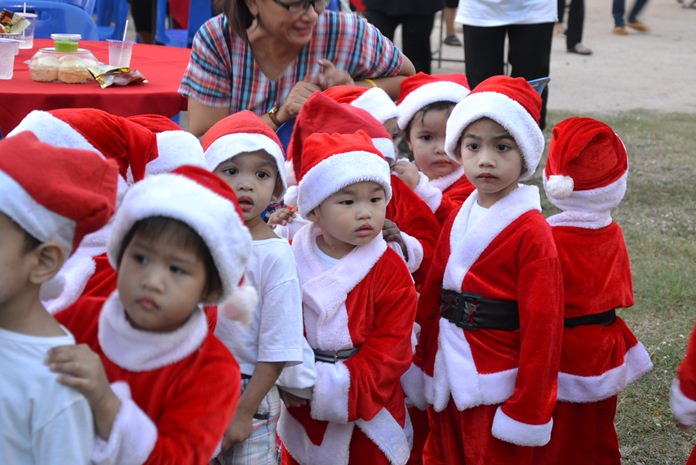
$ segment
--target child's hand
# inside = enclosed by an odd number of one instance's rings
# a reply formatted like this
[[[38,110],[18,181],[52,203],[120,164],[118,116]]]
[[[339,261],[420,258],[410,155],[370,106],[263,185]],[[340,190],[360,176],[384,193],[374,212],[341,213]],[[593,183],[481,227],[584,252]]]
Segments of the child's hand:
[[[327,59],[320,59],[316,62],[323,67],[322,72],[313,78],[312,82],[323,90],[338,85],[354,85],[354,81],[351,76],[347,71],[336,67],[334,63]]]
[[[227,428],[224,434],[221,448],[224,452],[231,447],[244,441],[248,438],[253,431],[252,418],[242,418],[237,412]]]
[[[407,184],[411,189],[415,189],[418,183],[419,179],[419,173],[418,169],[415,164],[405,160],[400,160],[395,164],[392,170],[394,174]]]
[[[404,255],[404,259],[408,260],[407,250],[402,238],[401,233],[397,225],[393,222],[385,218],[383,229],[383,237],[386,242],[395,242],[399,244]]]
[[[301,397],[296,396],[282,389],[279,389],[279,393],[282,400],[285,403],[286,407],[300,407],[309,403],[309,400]]]
[[[278,225],[284,226],[288,224],[293,222],[296,216],[296,212],[294,208],[286,206],[275,211],[271,214],[267,222],[267,224],[273,228]]]

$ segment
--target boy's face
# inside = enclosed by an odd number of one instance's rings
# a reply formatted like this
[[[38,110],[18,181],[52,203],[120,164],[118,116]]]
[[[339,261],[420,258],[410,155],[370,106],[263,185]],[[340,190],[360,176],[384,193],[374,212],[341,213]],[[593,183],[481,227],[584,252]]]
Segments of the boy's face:
[[[275,192],[278,182],[278,173],[273,158],[264,151],[257,151],[238,155],[218,165],[213,172],[229,185],[236,195],[246,223],[249,228],[253,225],[249,223],[262,222],[260,215],[270,202],[276,199]]]
[[[463,133],[458,149],[461,164],[469,181],[478,189],[478,203],[484,207],[489,207],[516,188],[518,179],[521,174],[523,165],[521,153],[513,137],[500,125],[491,119],[483,118],[469,125]]]
[[[444,149],[446,123],[450,113],[448,109],[437,110],[433,109],[421,114],[416,114],[412,121],[408,139],[408,145],[414,156],[414,160],[420,171],[424,173],[429,179],[433,179],[448,175],[457,169],[458,164],[448,157]]]
[[[36,261],[30,253],[25,252],[25,242],[26,234],[20,227],[4,214],[0,213],[0,310],[11,304],[16,300],[27,285],[29,274]]]
[[[375,182],[359,182],[348,186],[333,194],[325,200],[308,215],[308,219],[318,224],[321,229],[324,243],[332,249],[347,253],[356,246],[367,244],[382,232],[385,218],[386,206],[386,196],[383,188]]]
[[[160,240],[154,241],[144,238],[136,233],[124,251],[119,267],[117,284],[121,301],[124,305],[127,317],[132,326],[138,329],[155,332],[170,332],[182,326],[197,307],[198,303],[205,300],[206,273],[204,263],[193,248],[184,248],[172,241]]]

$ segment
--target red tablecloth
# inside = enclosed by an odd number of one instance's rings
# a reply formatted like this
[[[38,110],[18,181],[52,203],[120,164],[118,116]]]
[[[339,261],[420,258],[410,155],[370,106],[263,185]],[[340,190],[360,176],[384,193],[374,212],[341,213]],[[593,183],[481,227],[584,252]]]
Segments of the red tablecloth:
[[[70,107],[90,107],[102,109],[117,115],[125,116],[147,113],[153,113],[171,117],[186,109],[186,100],[178,94],[177,90],[190,56],[191,49],[141,44],[135,44],[130,65],[145,75],[149,82],[140,84],[119,87],[113,86],[103,89],[95,82],[83,84],[47,83],[31,81],[27,62],[40,47],[52,47],[52,40],[38,39],[34,43],[34,49],[21,51],[15,58],[14,75],[12,79],[0,81],[0,133],[5,135],[19,123],[24,116],[34,109],[46,110]],[[106,42],[94,41],[80,41],[80,47],[90,50],[100,62],[108,63],[108,47]]]

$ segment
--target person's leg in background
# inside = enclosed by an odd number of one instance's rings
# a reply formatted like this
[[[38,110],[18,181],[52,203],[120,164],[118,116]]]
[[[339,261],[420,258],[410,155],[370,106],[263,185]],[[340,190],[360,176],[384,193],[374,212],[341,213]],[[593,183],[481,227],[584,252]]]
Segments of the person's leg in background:
[[[372,9],[368,7],[365,12],[365,18],[372,24],[379,29],[381,33],[392,41],[394,40],[394,32],[400,21],[399,17],[392,16],[380,11]]]
[[[625,12],[625,0],[612,0],[612,14],[614,22],[614,28],[612,32],[616,35],[627,35],[628,33],[626,27],[624,18]]]
[[[632,28],[640,32],[646,32],[648,29],[647,25],[639,20],[638,16],[645,6],[648,0],[635,0],[627,18],[627,25]]]
[[[508,60],[511,66],[511,76],[516,77],[523,77],[529,81],[535,79],[550,76],[550,66],[551,46],[554,22],[524,25],[514,25],[508,26],[509,45]],[[544,129],[546,121],[546,111],[549,87],[547,86],[542,93],[542,106],[540,122],[540,127]]]
[[[417,72],[431,73],[431,65],[432,55],[430,41],[430,36],[432,32],[434,20],[434,14],[429,15],[405,15],[400,17],[402,28],[401,36],[403,48],[402,51],[412,62]]]
[[[583,34],[585,10],[584,9],[584,0],[571,0],[568,16],[568,26],[566,32],[566,44],[568,52],[584,55],[588,55],[593,54],[591,50],[582,44],[582,38]]]
[[[133,17],[136,31],[140,43],[154,43],[155,20],[156,14],[156,0],[130,0],[130,12]]]
[[[469,85],[472,88],[485,79],[491,76],[504,74],[504,48],[506,33],[506,26],[494,27],[480,27],[463,25],[464,37],[465,65],[465,71]]]
[[[565,15],[566,0],[557,0],[557,6],[558,16],[556,24],[554,28],[554,33],[557,35],[565,34],[566,30],[563,24]]]
[[[446,45],[455,46],[462,46],[462,43],[459,39],[456,34],[454,21],[456,16],[459,0],[446,0],[444,9],[443,10],[443,20],[445,24],[445,38],[443,41]]]

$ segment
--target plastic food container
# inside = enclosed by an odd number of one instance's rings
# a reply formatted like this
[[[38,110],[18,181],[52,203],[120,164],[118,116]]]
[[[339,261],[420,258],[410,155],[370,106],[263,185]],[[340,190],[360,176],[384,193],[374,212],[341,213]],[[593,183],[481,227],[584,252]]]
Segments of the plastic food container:
[[[88,68],[97,64],[98,60],[89,50],[83,49],[79,49],[74,52],[61,52],[51,48],[42,48],[34,54],[34,55],[28,62],[32,80],[42,82],[51,82],[55,81],[67,83],[81,83],[95,81],[90,73]]]
[[[79,40],[81,39],[81,34],[73,34],[55,33],[51,34],[51,38],[54,42],[54,49],[59,52],[74,52],[78,51]]]

